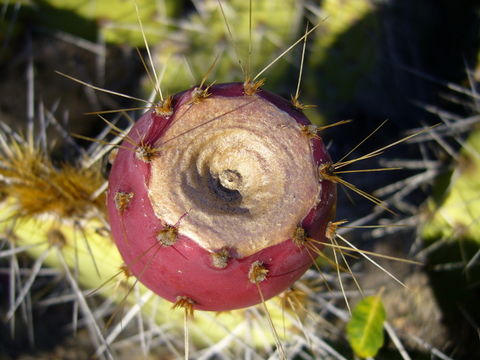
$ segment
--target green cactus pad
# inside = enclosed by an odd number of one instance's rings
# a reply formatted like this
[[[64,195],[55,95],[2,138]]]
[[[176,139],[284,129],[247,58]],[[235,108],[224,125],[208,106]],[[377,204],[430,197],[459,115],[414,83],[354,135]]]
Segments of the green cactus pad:
[[[443,238],[453,240],[461,238],[473,241],[480,246],[480,179],[479,175],[480,169],[480,131],[476,130],[469,137],[464,145],[456,167],[452,174],[448,185],[444,194],[439,194],[429,202],[428,207],[431,215],[429,220],[423,229],[423,237],[428,240]]]

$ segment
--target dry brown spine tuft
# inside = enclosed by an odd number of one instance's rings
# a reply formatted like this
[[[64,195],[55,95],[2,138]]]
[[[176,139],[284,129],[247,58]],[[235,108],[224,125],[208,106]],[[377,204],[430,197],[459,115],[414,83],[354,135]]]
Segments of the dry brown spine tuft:
[[[172,246],[177,242],[178,238],[178,228],[175,226],[169,225],[165,225],[164,229],[160,230],[156,236],[156,239],[164,246]]]
[[[9,139],[9,149],[0,155],[0,177],[9,179],[0,186],[3,195],[13,198],[18,211],[18,217],[36,216],[42,214],[54,214],[61,218],[77,219],[89,217],[93,211],[103,210],[105,199],[102,195],[92,199],[92,194],[100,188],[104,181],[98,169],[94,167],[83,169],[79,165],[64,163],[55,166],[51,159],[35,146],[25,142],[20,142],[14,139]]]
[[[248,276],[249,282],[257,284],[265,280],[268,274],[269,270],[265,267],[261,261],[257,260],[252,263],[249,270]]]
[[[134,196],[134,193],[130,192],[122,192],[118,191],[115,195],[114,199],[116,208],[120,213],[123,213],[128,207],[131,201]]]
[[[341,221],[334,222],[330,221],[327,225],[325,234],[326,238],[332,241],[335,239],[338,227],[347,222],[346,220],[339,220]]]
[[[318,134],[319,129],[316,125],[312,124],[308,125],[302,125],[301,128],[302,133],[310,139],[315,138],[320,138]]]
[[[173,98],[172,96],[168,96],[167,98],[159,102],[154,108],[155,115],[156,114],[160,116],[167,117],[172,116],[173,112]]]
[[[304,246],[307,240],[307,236],[306,232],[304,228],[300,226],[296,227],[296,228],[292,237],[293,242],[299,247]]]
[[[211,254],[212,260],[212,266],[216,268],[222,269],[227,267],[230,256],[228,249],[225,248]]]
[[[172,309],[182,308],[185,309],[185,313],[188,317],[193,318],[194,313],[194,309],[193,306],[195,305],[195,301],[185,296],[177,296],[176,302],[173,304]]]
[[[266,80],[264,78],[257,81],[253,81],[249,79],[245,80],[244,85],[244,94],[248,96],[251,96],[257,93],[259,90],[264,84]]]
[[[303,104],[299,101],[297,96],[292,96],[291,99],[291,104],[298,110],[302,111],[309,108],[313,108],[317,106],[315,105],[311,105]]]
[[[159,150],[152,146],[148,144],[142,144],[138,146],[137,146],[135,150],[135,152],[136,158],[146,163],[150,163],[153,159],[159,155]]]
[[[338,177],[335,173],[335,169],[333,164],[331,163],[324,163],[319,166],[318,171],[319,176],[321,180],[325,180],[330,181],[334,183],[338,183]]]
[[[203,85],[201,85],[195,88],[192,92],[190,101],[188,103],[189,105],[193,104],[197,104],[201,102],[203,100],[211,96],[211,93],[209,92],[210,88],[213,84],[212,84],[208,86],[204,88],[203,89]]]

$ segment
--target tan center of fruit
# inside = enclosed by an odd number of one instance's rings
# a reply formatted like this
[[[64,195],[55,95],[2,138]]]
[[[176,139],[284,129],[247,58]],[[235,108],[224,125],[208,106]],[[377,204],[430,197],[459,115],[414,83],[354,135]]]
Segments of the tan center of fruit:
[[[308,137],[303,135],[297,122],[287,114],[257,95],[240,97],[216,97],[204,99],[200,103],[183,105],[176,111],[173,123],[156,145],[161,147],[160,155],[152,161],[149,194],[156,216],[169,224],[175,224],[186,213],[179,225],[179,233],[189,237],[202,247],[212,252],[224,248],[234,248],[240,257],[248,256],[266,247],[274,245],[291,238],[297,226],[315,204],[319,195],[320,187]]]

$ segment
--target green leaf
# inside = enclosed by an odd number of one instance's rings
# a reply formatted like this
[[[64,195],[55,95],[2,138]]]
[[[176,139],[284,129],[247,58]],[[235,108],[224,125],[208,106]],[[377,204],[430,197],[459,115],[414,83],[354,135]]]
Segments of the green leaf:
[[[356,305],[352,312],[352,316],[347,326],[347,337],[350,344],[356,355],[363,358],[375,356],[384,343],[383,326],[385,319],[385,311],[380,294],[378,295],[366,297]]]

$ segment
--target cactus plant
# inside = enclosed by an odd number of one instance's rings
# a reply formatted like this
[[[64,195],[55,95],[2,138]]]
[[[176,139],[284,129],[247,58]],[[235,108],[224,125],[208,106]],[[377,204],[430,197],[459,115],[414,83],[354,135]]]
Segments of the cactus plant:
[[[191,346],[195,357],[214,357],[239,358],[244,356],[265,357],[272,354],[275,340],[280,356],[334,358],[348,357],[348,350],[333,348],[330,344],[343,337],[342,326],[350,317],[339,299],[359,296],[359,291],[347,291],[358,265],[352,270],[346,260],[343,265],[333,264],[337,274],[325,271],[325,264],[339,262],[353,247],[339,245],[343,238],[335,237],[336,227],[343,222],[325,224],[326,219],[316,222],[320,236],[307,226],[308,237],[298,223],[309,223],[303,211],[289,226],[296,231],[290,236],[301,243],[323,238],[327,226],[326,246],[337,249],[331,253],[333,259],[324,258],[314,263],[322,271],[310,270],[291,289],[259,306],[214,314],[198,310],[193,320],[186,317],[191,343],[186,345],[180,332],[184,327],[182,312],[171,310],[172,304],[161,299],[139,282],[143,281],[180,307],[202,309],[202,301],[184,291],[167,295],[154,280],[150,281],[143,275],[159,264],[152,265],[166,249],[171,251],[173,264],[180,263],[187,252],[179,245],[190,237],[195,210],[188,206],[164,216],[161,190],[130,189],[132,176],[123,176],[122,167],[136,167],[141,170],[136,176],[138,183],[150,187],[149,168],[161,167],[153,164],[175,148],[167,135],[182,125],[187,127],[180,137],[201,143],[203,139],[195,134],[221,123],[224,117],[207,116],[207,123],[192,130],[181,121],[183,116],[166,116],[167,105],[145,101],[149,110],[129,134],[111,125],[126,140],[120,145],[104,134],[97,140],[101,144],[83,152],[70,164],[50,160],[48,148],[40,146],[48,140],[43,132],[55,122],[48,112],[39,111],[42,137],[36,142],[32,131],[24,138],[3,125],[1,160],[2,176],[1,232],[3,236],[0,253],[1,262],[9,264],[8,287],[2,287],[5,276],[0,274],[0,291],[7,289],[9,305],[7,312],[11,325],[19,314],[28,314],[32,287],[43,273],[42,265],[54,268],[56,276],[65,278],[68,294],[51,295],[39,303],[51,303],[66,298],[73,302],[74,326],[87,326],[97,357],[116,358],[123,343],[140,345],[146,357],[156,342],[171,356],[179,356]],[[313,2],[279,1],[253,1],[252,41],[249,32],[250,13],[247,1],[220,2],[210,1],[196,1],[199,12],[188,9],[174,26],[158,25],[160,42],[152,48],[153,58],[160,62],[159,75],[165,93],[172,94],[199,82],[197,73],[204,73],[217,54],[221,53],[210,74],[219,82],[245,80],[277,55],[272,54],[278,46],[284,48],[303,31],[298,21],[303,15],[324,21],[324,31],[316,37],[316,52],[337,43],[336,39],[360,19],[344,11],[346,18],[336,14],[325,20],[318,8],[334,13],[336,2],[324,1],[319,8]],[[212,103],[232,101],[236,98],[267,102],[276,110],[295,118],[299,112],[262,89],[255,94],[243,95],[241,83],[192,89],[170,98],[174,114],[199,94],[212,94],[186,105],[186,115],[197,108],[208,114]],[[274,292],[263,286],[276,280],[267,261],[252,262],[240,272],[244,278],[249,273],[259,283],[250,285],[251,293],[238,299],[216,300],[211,308],[226,310],[259,302],[289,285],[313,260],[309,257],[320,251],[320,245],[303,249],[296,245],[289,250],[305,255],[301,268],[294,267],[289,281],[281,280]],[[143,45],[143,36],[136,23],[134,7],[124,1],[118,9],[128,5],[131,10],[127,17],[101,21],[108,13],[83,12],[95,2],[84,1],[77,10],[67,7],[75,2],[66,1],[54,5],[102,30],[100,36],[114,43],[123,39],[131,45]],[[119,148],[113,168],[109,204],[115,241],[120,245],[126,264],[114,246],[106,219],[104,204],[105,179],[100,176],[100,159],[111,146]],[[155,241],[142,250],[134,249],[138,238],[133,231],[146,232],[129,222],[139,218],[137,208],[130,208],[140,197],[146,203],[154,203],[154,210],[145,213],[153,220],[139,224],[156,224]],[[287,61],[268,69],[267,87],[285,95],[292,89],[292,81],[297,73]],[[206,252],[210,267],[198,275],[211,280],[211,273],[219,273],[244,259],[232,258],[230,249],[213,246]],[[139,1],[139,14],[149,43],[159,39],[149,36],[152,24],[157,25],[156,13]],[[340,171],[313,156],[312,163],[325,165],[317,176],[324,184],[340,182]],[[238,194],[225,186],[235,180],[236,172],[218,172],[216,191],[228,197]],[[295,120],[289,123],[313,144],[320,144],[314,127],[305,126],[303,119],[300,126]],[[104,32],[112,23],[132,25],[134,21],[134,35]],[[318,76],[308,80],[308,99],[318,103]],[[374,7],[367,1],[348,1],[359,5],[362,19],[369,20]],[[22,254],[29,254],[33,259],[30,268],[21,269]],[[144,128],[158,119],[158,138]],[[181,166],[169,161],[160,168],[172,172]],[[325,51],[317,58],[328,63],[332,51]],[[307,64],[315,63],[315,55],[306,51]],[[236,96],[219,96],[226,89],[236,92]],[[43,1],[34,6],[46,7],[55,2]],[[161,182],[163,173],[158,170],[154,178]],[[376,218],[380,211],[369,214],[370,219]],[[179,283],[170,283],[166,288],[171,289]],[[95,34],[86,36],[91,40],[99,37]],[[236,106],[238,113],[249,108],[243,108]],[[196,289],[195,295],[202,295],[202,290]],[[133,336],[128,338],[128,331],[133,329]],[[47,125],[42,117],[48,113]],[[26,315],[29,328],[34,327]],[[259,252],[270,253],[270,247]],[[194,253],[203,253],[197,246]]]

